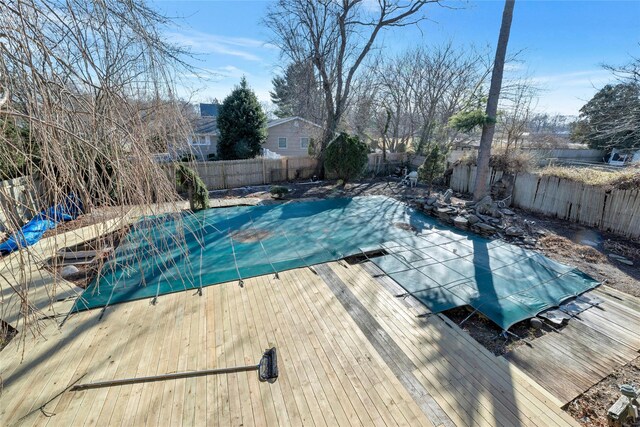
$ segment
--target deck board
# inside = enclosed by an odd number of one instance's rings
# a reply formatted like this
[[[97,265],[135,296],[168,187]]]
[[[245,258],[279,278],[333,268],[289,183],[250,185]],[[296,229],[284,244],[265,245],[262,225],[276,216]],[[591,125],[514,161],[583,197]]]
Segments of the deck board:
[[[559,399],[563,404],[567,404],[607,376],[617,368],[636,358],[640,349],[640,334],[634,325],[640,324],[640,313],[635,312],[633,307],[640,306],[639,300],[627,295],[623,296],[609,290],[599,290],[594,292],[605,301],[597,307],[590,308],[569,320],[568,324],[557,333],[546,334],[532,342],[532,347],[520,346],[505,356]]]
[[[194,290],[161,296],[155,306],[144,300],[110,306],[99,321],[99,309],[72,315],[60,332],[52,322],[43,329],[47,339],[25,340],[24,360],[17,356],[17,340],[9,344],[0,358],[0,375],[7,382],[0,398],[0,425],[204,425],[213,426],[242,425],[413,425],[434,426],[446,424],[449,416],[455,425],[575,425],[559,408],[556,402],[502,359],[491,356],[474,347],[465,335],[439,318],[416,319],[415,308],[407,307],[361,266],[332,263],[318,268],[332,276],[330,280],[305,268],[280,273],[280,280],[270,275],[245,280],[243,288],[232,282],[205,288],[200,296]],[[257,363],[265,348],[277,347],[281,377],[273,384],[258,382],[256,371],[63,393],[48,403],[44,410],[56,414],[50,417],[36,410],[84,373],[83,382]],[[348,300],[339,295],[342,289],[351,293]],[[424,399],[431,398],[430,409]],[[28,389],[29,399],[22,398]]]

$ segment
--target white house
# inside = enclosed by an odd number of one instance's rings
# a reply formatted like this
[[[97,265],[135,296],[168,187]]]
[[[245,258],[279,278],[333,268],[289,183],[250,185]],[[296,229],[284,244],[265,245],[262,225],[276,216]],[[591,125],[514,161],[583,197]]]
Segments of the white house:
[[[322,127],[310,121],[300,117],[289,117],[268,121],[267,126],[267,139],[263,145],[264,148],[283,156],[292,157],[298,157],[307,156],[311,141],[319,139],[322,135]],[[201,160],[209,160],[215,158],[219,133],[217,127],[217,120],[218,104],[200,104],[201,115],[194,124],[194,135],[188,138],[188,143],[194,155]]]

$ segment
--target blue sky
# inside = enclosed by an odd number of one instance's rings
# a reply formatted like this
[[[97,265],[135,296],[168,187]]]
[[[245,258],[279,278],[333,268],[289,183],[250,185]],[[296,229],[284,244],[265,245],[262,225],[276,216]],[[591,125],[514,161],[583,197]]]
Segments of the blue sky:
[[[511,66],[519,72],[526,74],[543,89],[537,110],[577,115],[578,110],[598,89],[611,80],[610,74],[601,68],[601,63],[620,64],[627,62],[631,55],[640,56],[640,0],[620,1],[564,1],[516,0],[509,52],[520,51],[521,62]],[[177,17],[178,27],[168,30],[167,37],[172,41],[189,46],[197,56],[195,65],[213,74],[209,80],[200,82],[194,80],[189,89],[198,89],[193,101],[200,101],[215,97],[223,99],[244,74],[262,101],[267,101],[273,75],[282,68],[278,49],[268,43],[270,32],[260,23],[271,1],[214,0],[210,1],[156,1],[151,3],[166,14]],[[451,3],[455,10],[429,5],[425,10],[429,20],[421,23],[419,27],[400,28],[385,32],[380,40],[383,54],[393,54],[420,43],[428,45],[452,40],[459,45],[495,46],[504,1],[476,1],[470,0]]]

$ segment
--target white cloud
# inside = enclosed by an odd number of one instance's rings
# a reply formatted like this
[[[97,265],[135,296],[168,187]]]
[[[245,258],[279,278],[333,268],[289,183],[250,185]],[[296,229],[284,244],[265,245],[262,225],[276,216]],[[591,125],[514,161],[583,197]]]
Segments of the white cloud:
[[[216,54],[227,55],[237,57],[251,61],[261,61],[262,59],[256,52],[265,49],[272,50],[277,48],[275,46],[260,40],[242,37],[234,37],[211,34],[197,31],[187,31],[185,32],[170,32],[166,34],[177,44],[190,47],[195,54]]]

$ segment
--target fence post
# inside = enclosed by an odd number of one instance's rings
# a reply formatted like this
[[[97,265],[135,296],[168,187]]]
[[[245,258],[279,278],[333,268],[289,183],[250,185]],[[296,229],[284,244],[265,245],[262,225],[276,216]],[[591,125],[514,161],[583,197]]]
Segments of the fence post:
[[[226,176],[225,172],[224,161],[220,163],[221,167],[222,177],[223,188],[226,189],[228,188],[227,183]]]
[[[263,182],[263,184],[267,184],[266,171],[266,165],[264,157],[262,160]]]
[[[285,159],[285,168],[286,172],[285,181],[289,182],[289,161],[288,157],[286,158]]]

